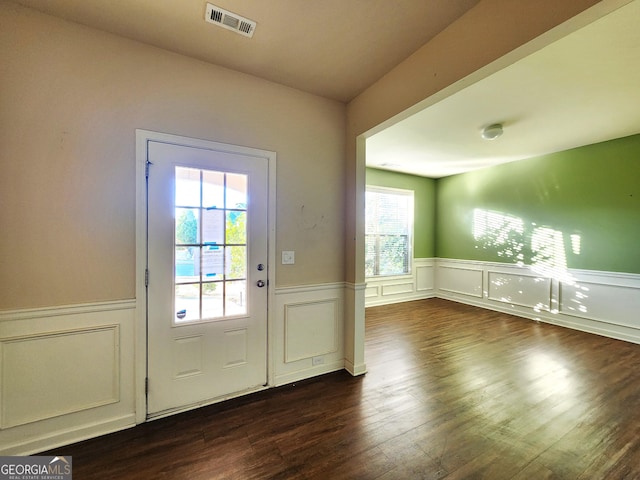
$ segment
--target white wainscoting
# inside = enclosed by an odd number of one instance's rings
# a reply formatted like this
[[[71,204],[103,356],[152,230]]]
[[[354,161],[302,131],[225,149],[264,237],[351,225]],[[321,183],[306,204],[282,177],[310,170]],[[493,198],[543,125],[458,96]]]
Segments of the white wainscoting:
[[[367,307],[416,300],[433,297],[435,293],[435,259],[413,259],[413,266],[409,275],[381,277],[375,278],[371,277],[366,279],[365,300],[365,306]]]
[[[535,267],[462,260],[437,259],[435,270],[436,296],[536,320],[636,343],[640,343],[640,275],[633,274],[579,270],[547,271]]]
[[[31,454],[129,427],[135,425],[134,368],[134,332],[135,300],[0,312],[0,455],[22,455]]]
[[[274,334],[271,339],[274,343],[272,366],[274,370],[273,382],[275,387],[344,368],[344,323],[343,319],[344,299],[344,283],[275,288]]]

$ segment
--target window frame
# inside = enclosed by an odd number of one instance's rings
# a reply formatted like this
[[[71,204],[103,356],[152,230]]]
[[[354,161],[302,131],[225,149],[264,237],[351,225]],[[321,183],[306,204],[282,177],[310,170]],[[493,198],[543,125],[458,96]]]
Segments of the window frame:
[[[365,278],[375,279],[397,277],[410,277],[413,273],[413,262],[414,240],[415,233],[414,228],[415,219],[414,215],[415,207],[415,191],[410,189],[406,189],[373,185],[365,185]],[[369,192],[402,196],[409,198],[409,202],[407,216],[407,228],[408,232],[407,251],[407,271],[401,273],[378,274],[368,275],[366,271],[366,263],[367,259],[366,244],[367,237],[373,234],[367,233],[366,196]]]

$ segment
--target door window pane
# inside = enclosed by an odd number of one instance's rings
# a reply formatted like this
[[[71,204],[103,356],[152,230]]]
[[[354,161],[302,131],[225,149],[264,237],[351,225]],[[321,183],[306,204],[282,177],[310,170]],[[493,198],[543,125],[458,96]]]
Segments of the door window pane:
[[[224,272],[224,247],[216,246],[207,246],[203,248],[202,253],[203,258],[202,263],[203,277],[206,277],[205,280],[212,280],[212,277],[222,276]]]
[[[247,211],[242,211],[234,210],[232,211],[227,211],[226,218],[226,244],[246,244],[246,227]]]
[[[225,243],[225,232],[224,209],[214,209],[208,208],[203,211],[203,244],[217,244],[221,245]]]
[[[199,243],[200,233],[200,224],[199,219],[200,209],[196,208],[176,208],[175,213],[176,217],[175,240],[176,245],[191,245]]]
[[[175,323],[181,323],[198,320],[200,317],[200,284],[187,284],[183,285],[175,285]]]
[[[176,309],[175,324],[205,321],[247,314],[247,199],[247,175],[192,168],[176,167],[175,216],[175,305]]]
[[[203,319],[224,317],[223,300],[223,296],[224,282],[210,282],[202,284],[202,317]]]
[[[199,281],[200,270],[199,247],[175,247],[175,275],[176,283],[187,283]]]
[[[199,169],[180,167],[176,167],[175,198],[175,205],[179,207],[185,207],[189,206],[196,207],[200,207],[201,203],[201,188],[200,171]]]
[[[228,256],[227,254],[226,274],[228,279],[245,279],[247,275],[246,268],[247,270],[247,260],[246,256],[247,250],[246,246],[232,246],[227,248]]]
[[[211,171],[203,171],[202,185],[203,189],[203,207],[208,208],[224,208],[225,206],[224,202],[225,190],[225,175],[223,172]]]
[[[226,195],[226,208],[239,208],[246,209],[247,202],[247,176],[240,174],[227,174]]]
[[[234,281],[226,283],[225,302],[225,308],[228,315],[242,315],[247,313],[246,302],[246,281]]]

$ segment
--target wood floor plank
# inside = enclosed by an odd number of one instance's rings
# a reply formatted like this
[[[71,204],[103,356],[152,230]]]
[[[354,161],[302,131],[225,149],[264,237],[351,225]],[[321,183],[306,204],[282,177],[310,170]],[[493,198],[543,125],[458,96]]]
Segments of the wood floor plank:
[[[516,479],[609,479],[640,478],[640,346],[438,299],[432,299],[366,309],[366,358],[368,374],[355,378],[342,371],[143,424],[132,429],[43,453],[72,456],[75,479],[346,479],[460,479],[465,478]]]

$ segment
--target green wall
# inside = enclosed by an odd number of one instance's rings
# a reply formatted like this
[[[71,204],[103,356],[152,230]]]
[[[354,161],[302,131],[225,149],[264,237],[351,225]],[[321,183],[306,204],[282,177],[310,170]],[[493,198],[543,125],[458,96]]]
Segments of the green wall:
[[[366,168],[366,184],[370,185],[410,190],[414,190],[414,258],[431,258],[435,256],[435,238],[434,234],[435,216],[436,183],[434,179],[376,169]]]
[[[536,264],[546,262],[551,266],[617,272],[640,273],[640,134],[619,139],[449,177],[437,180],[436,257],[515,263]]]

